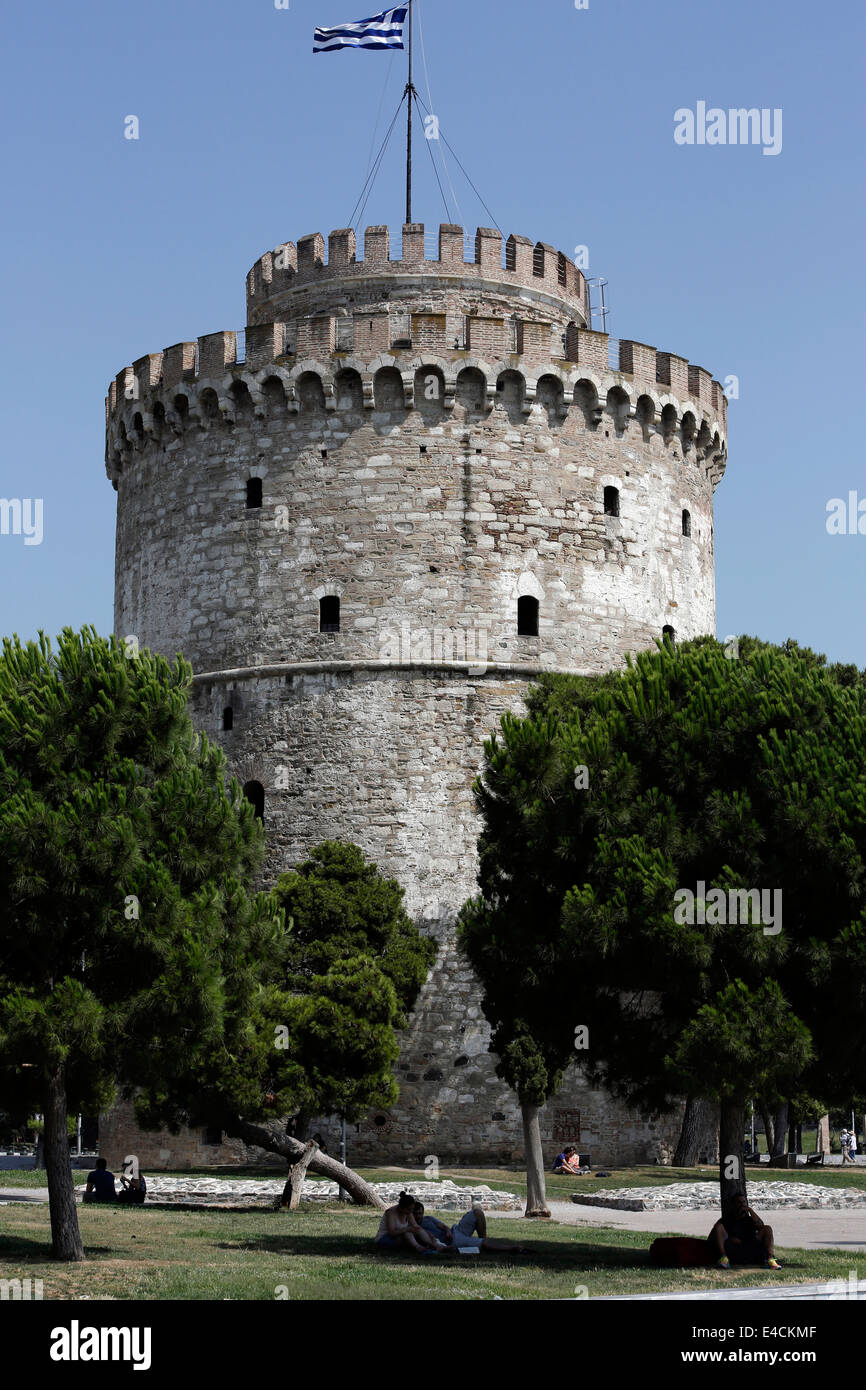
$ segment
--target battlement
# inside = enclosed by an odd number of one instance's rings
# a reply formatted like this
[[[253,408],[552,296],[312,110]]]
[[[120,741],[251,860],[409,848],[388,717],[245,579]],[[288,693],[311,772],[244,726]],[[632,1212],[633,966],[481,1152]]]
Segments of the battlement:
[[[439,383],[434,396],[446,415],[458,405],[479,419],[507,400],[513,419],[528,418],[537,404],[546,411],[550,428],[559,429],[571,414],[593,432],[609,415],[618,436],[633,428],[646,440],[658,433],[666,446],[678,438],[685,454],[708,468],[715,486],[725,471],[727,398],[721,385],[704,369],[678,356],[632,340],[611,339],[605,334],[578,328],[564,336],[568,355],[554,360],[542,350],[546,335],[526,352],[482,357],[466,350],[418,351],[413,349],[355,352],[335,351],[332,334],[322,333],[303,342],[303,352],[281,353],[279,324],[266,324],[246,329],[245,335],[225,330],[142,357],[117,375],[106,398],[106,469],[113,480],[123,471],[126,459],[151,437],[221,424],[232,426],[249,416],[265,418],[276,408],[294,414],[423,411],[431,373]]]
[[[423,223],[405,224],[394,240],[387,225],[368,226],[364,235],[364,255],[359,259],[354,228],[333,230],[326,240],[320,232],[301,237],[297,243],[287,242],[260,257],[247,275],[248,320],[253,322],[264,305],[290,291],[334,279],[380,279],[386,276],[455,278],[466,279],[471,267],[476,278],[533,290],[568,303],[584,323],[589,321],[587,280],[571,258],[547,244],[512,234],[505,241],[498,230],[482,227],[468,236],[460,225],[440,224],[438,235],[427,235]]]
[[[110,416],[158,390],[168,391],[197,383],[215,385],[221,394],[242,377],[265,379],[272,364],[287,384],[304,371],[332,380],[342,370],[360,369],[360,376],[372,378],[384,365],[395,365],[406,378],[408,369],[428,365],[441,372],[447,382],[475,363],[487,378],[496,370],[489,390],[494,391],[496,374],[509,371],[535,384],[547,372],[565,383],[614,377],[645,384],[653,394],[695,404],[699,416],[716,416],[723,436],[726,432],[727,400],[723,387],[707,370],[677,355],[633,340],[612,339],[605,333],[576,328],[563,336],[561,356],[549,353],[550,339],[543,331],[511,353],[505,332],[497,342],[487,330],[485,360],[465,346],[449,349],[445,343],[407,345],[403,349],[382,344],[365,351],[354,344],[350,351],[334,345],[333,319],[325,317],[302,320],[297,335],[286,352],[287,325],[275,323],[252,326],[240,331],[224,330],[166,348],[163,352],[145,355],[123,369],[110,384],[105,406]],[[575,367],[586,368],[588,372],[575,374]],[[627,396],[634,390],[626,384]]]

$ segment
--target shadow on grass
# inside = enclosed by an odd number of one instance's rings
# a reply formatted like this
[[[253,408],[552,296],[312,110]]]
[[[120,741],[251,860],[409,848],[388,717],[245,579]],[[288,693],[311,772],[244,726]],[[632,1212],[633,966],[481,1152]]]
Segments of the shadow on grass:
[[[45,1241],[44,1237],[28,1237],[8,1235],[0,1235],[0,1268],[6,1264],[42,1264],[55,1261],[50,1244]],[[85,1257],[98,1256],[110,1256],[115,1252],[113,1247],[105,1247],[85,1243]],[[61,1264],[69,1263],[64,1261],[56,1261]]]
[[[515,1266],[543,1266],[550,1269],[609,1268],[623,1271],[650,1268],[646,1251],[627,1247],[615,1247],[534,1240],[518,1242],[524,1247],[519,1251],[483,1251],[477,1256],[446,1255],[426,1256],[379,1250],[369,1236],[354,1237],[341,1234],[318,1236],[288,1233],[284,1236],[269,1235],[219,1242],[216,1249],[255,1251],[283,1256],[288,1254],[307,1257],[362,1256],[379,1263],[395,1263],[402,1267],[420,1268],[455,1263],[461,1267],[480,1262],[486,1267],[503,1264]]]

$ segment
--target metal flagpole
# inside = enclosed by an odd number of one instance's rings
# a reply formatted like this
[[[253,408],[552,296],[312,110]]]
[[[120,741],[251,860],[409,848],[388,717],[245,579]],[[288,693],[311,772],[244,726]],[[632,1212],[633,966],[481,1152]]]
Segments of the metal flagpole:
[[[406,197],[406,223],[412,223],[412,125],[414,88],[413,77],[413,0],[409,0],[409,75],[406,90],[408,109],[407,134],[407,168]]]

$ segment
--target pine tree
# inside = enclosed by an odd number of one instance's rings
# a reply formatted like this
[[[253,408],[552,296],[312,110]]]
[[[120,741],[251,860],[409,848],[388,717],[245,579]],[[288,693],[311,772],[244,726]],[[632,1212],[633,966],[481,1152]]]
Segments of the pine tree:
[[[171,666],[164,659],[86,628],[79,634],[65,628],[54,650],[43,633],[37,643],[5,639],[0,664],[0,892],[4,907],[0,933],[0,1085],[10,1109],[43,1112],[53,1251],[60,1260],[83,1259],[68,1151],[66,1115],[106,1105],[116,1088],[171,1069],[180,1055],[188,1066],[223,1038],[227,1000],[226,979],[231,976],[234,1006],[256,992],[256,963],[284,932],[279,908],[263,894],[250,898],[245,887],[262,855],[262,829],[234,781],[227,787],[224,755],[194,731],[187,710],[192,671],[180,658]]]
[[[544,1061],[536,1096],[550,1097],[569,1059],[581,1061],[589,1079],[652,1111],[667,1109],[684,1092],[716,1098],[721,1118],[720,1159],[723,1197],[745,1188],[742,1155],[746,1100],[754,1094],[784,1095],[805,1088],[828,1097],[853,1093],[866,1060],[866,786],[866,683],[852,667],[835,667],[791,642],[781,648],[743,637],[736,660],[708,638],[640,655],[620,674],[603,678],[544,677],[530,696],[527,719],[503,719],[501,737],[488,743],[476,797],[482,817],[480,895],[463,909],[461,939],[480,980],[502,1073],[520,1093],[518,1072],[508,1062],[508,1046],[519,1033]],[[734,890],[780,891],[783,911],[778,931],[748,905],[748,920],[718,909]],[[692,920],[677,910],[688,888],[696,899]],[[588,1029],[588,1048],[573,1050],[577,1025]],[[846,998],[846,1028],[839,1029],[835,1006]]]

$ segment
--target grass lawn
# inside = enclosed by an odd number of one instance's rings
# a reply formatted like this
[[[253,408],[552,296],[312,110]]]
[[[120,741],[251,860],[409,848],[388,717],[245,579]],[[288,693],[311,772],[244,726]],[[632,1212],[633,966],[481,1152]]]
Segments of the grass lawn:
[[[656,1270],[646,1263],[652,1235],[607,1228],[572,1228],[516,1219],[489,1218],[489,1235],[525,1245],[522,1254],[415,1258],[379,1255],[371,1243],[380,1218],[375,1211],[350,1207],[307,1207],[293,1214],[264,1209],[197,1210],[152,1204],[140,1209],[86,1207],[78,1210],[88,1261],[78,1265],[56,1264],[47,1256],[48,1205],[4,1206],[0,1236],[0,1278],[42,1278],[44,1299],[191,1300],[273,1300],[282,1285],[289,1298],[311,1300],[382,1300],[541,1299],[574,1297],[582,1284],[590,1297],[606,1294],[689,1290],[848,1278],[851,1252],[779,1250],[782,1273],[757,1270],[726,1275],[719,1270]]]

